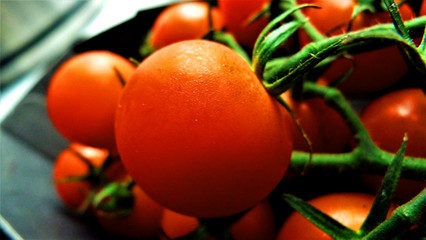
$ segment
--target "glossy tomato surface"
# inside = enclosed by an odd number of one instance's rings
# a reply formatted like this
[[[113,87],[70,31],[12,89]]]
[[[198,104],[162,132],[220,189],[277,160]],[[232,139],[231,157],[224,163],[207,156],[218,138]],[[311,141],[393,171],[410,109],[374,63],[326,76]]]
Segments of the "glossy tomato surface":
[[[312,98],[300,100],[296,100],[291,97],[291,93],[288,91],[282,94],[283,99],[287,102],[297,118],[309,139],[312,145],[313,152],[322,152],[326,153],[337,152],[342,152],[349,146],[352,139],[353,139],[351,131],[343,119],[336,110],[326,104],[324,100],[320,98]],[[291,125],[291,129],[294,145],[294,150],[305,151],[309,151],[308,145],[294,122]]]
[[[276,236],[276,225],[274,215],[271,207],[268,202],[262,202],[246,213],[237,221],[230,226],[230,232],[234,240],[273,240]],[[168,238],[162,235],[162,239],[174,239],[183,237],[194,231],[198,227],[200,223],[197,218],[177,213],[165,208],[162,219],[161,226],[164,234],[166,234]],[[208,239],[216,239],[218,238],[210,237]]]
[[[360,118],[369,132],[374,142],[381,148],[391,152],[396,153],[401,145],[404,133],[407,133],[408,140],[405,154],[414,157],[421,157],[426,158],[426,149],[424,143],[426,143],[426,97],[424,92],[420,89],[402,89],[384,95],[370,103],[360,114]]]
[[[399,50],[396,46],[391,46],[376,50],[362,53],[354,54],[349,58],[341,58],[333,63],[328,70],[323,74],[328,82],[334,82],[349,70],[353,69],[353,71],[347,79],[338,87],[345,92],[354,94],[375,92],[391,86],[399,80],[408,72],[408,68]],[[387,11],[374,12],[364,11],[360,13],[351,21],[353,11],[359,4],[354,0],[331,0],[323,1],[317,0],[310,3],[321,7],[321,9],[307,8],[305,14],[319,31],[329,36],[345,33],[347,30],[354,31],[358,30],[380,23],[388,23],[392,21]],[[408,4],[403,4],[399,9],[401,15],[404,20],[408,20],[415,17],[415,13]],[[300,36],[302,46],[310,42],[305,33],[302,30]]]
[[[47,109],[50,120],[59,132],[70,141],[75,142],[79,142],[91,146],[110,149],[113,152],[116,148],[114,134],[114,117],[119,97],[123,88],[119,75],[126,81],[134,71],[135,67],[126,59],[116,54],[106,51],[88,51],[74,56],[61,65],[54,73],[49,84],[47,92]]]
[[[287,112],[266,91],[245,60],[229,48],[217,43],[203,40],[189,40],[170,45],[159,50],[142,62],[127,85],[122,95],[116,117],[116,133],[118,148],[124,164],[132,177],[153,199],[165,207],[183,214],[204,217],[216,217],[234,214],[254,206],[266,197],[279,182],[285,173],[289,163],[292,147],[292,141],[287,127],[288,123]]]
[[[248,1],[244,0],[218,0],[219,9],[223,15],[225,27],[231,33],[232,33],[239,43],[245,47],[252,48],[258,36],[263,29],[269,21],[268,17],[263,17],[254,21],[250,22],[252,17],[259,13],[270,1],[268,0],[252,0]]]
[[[361,193],[332,193],[314,198],[308,202],[312,205],[333,218],[345,226],[356,231],[360,229],[370,210],[374,200],[375,196]],[[330,236],[323,232],[300,214],[294,211],[285,221],[278,234],[277,240],[297,239],[312,240],[325,240],[332,239]],[[396,206],[392,205],[387,217],[389,217],[392,211],[395,210]]]
[[[422,5],[421,4],[419,15],[422,16],[426,15],[426,1],[423,0]]]
[[[109,152],[106,150],[92,147],[77,143],[71,143],[69,147],[63,150],[56,158],[53,168],[53,177],[55,188],[59,196],[66,206],[73,210],[78,210],[86,206],[82,206],[88,203],[89,194],[92,190],[93,186],[91,182],[84,180],[76,180],[70,181],[69,178],[76,177],[80,177],[89,174],[89,166],[85,161],[89,161],[94,166],[99,167],[105,160],[108,156]]]
[[[154,238],[160,234],[160,227],[161,217],[163,213],[163,207],[151,199],[139,186],[135,185],[131,189],[134,199],[134,203],[129,215],[120,216],[119,214],[107,213],[100,210],[95,211],[97,219],[106,232],[117,237],[125,237],[131,239],[156,239]]]
[[[200,39],[209,32],[209,23],[208,14],[209,8],[207,2],[184,2],[172,5],[163,10],[156,19],[151,31],[151,43],[154,48],[158,49],[165,46],[179,41],[193,39]],[[217,8],[213,8],[211,13],[214,29],[218,30],[223,27],[223,20],[221,15]]]
[[[401,145],[404,134],[405,132],[408,138],[405,155],[409,156],[426,158],[426,94],[420,89],[413,89],[403,89],[392,92],[382,96],[372,102],[361,112],[360,117],[375,143],[382,149],[391,152],[396,153]],[[395,197],[396,201],[404,203],[419,193],[426,185],[425,181],[418,181],[401,178],[396,190]],[[362,178],[372,190],[376,191],[380,185],[382,177],[367,175]]]

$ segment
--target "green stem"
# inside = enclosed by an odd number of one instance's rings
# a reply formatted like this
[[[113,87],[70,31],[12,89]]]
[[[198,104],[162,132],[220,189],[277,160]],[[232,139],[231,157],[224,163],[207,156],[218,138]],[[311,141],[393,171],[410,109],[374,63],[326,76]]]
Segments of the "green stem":
[[[307,73],[324,60],[329,57],[338,55],[345,52],[358,53],[378,49],[398,43],[402,44],[405,48],[410,50],[410,59],[415,66],[419,69],[425,69],[425,61],[417,49],[405,41],[396,31],[393,24],[380,24],[369,28],[332,37],[316,42],[311,43],[307,45],[294,55],[288,58],[281,68],[277,69],[275,68],[272,74],[267,72],[263,78],[265,87],[272,96],[277,96],[281,94],[291,87],[295,82],[301,79],[303,75]],[[406,22],[407,29],[413,29],[414,33],[418,34],[417,28],[423,29],[426,23],[426,17],[420,17]]]
[[[358,147],[351,152],[347,153],[330,154],[322,153],[313,153],[310,161],[310,154],[306,152],[294,151],[292,155],[289,171],[296,174],[300,174],[305,170],[310,173],[317,171],[332,172],[353,172],[375,174],[384,174],[391,162],[395,154],[390,153],[380,150],[366,153]],[[405,157],[401,176],[407,179],[412,179],[422,181],[426,181],[426,163],[425,159],[421,158]],[[305,167],[308,163],[308,167],[306,170]]]
[[[422,216],[426,210],[426,188],[422,192],[407,203],[397,208],[389,218],[363,238],[365,240],[369,240],[392,239],[401,232],[408,229],[419,221]]]
[[[305,23],[302,27],[311,39],[313,42],[322,40],[326,38],[308,19],[302,12],[303,11],[299,10],[292,13],[292,17],[299,22],[303,22]],[[280,5],[281,8],[285,11],[293,8],[297,6],[297,4],[295,0],[281,0]],[[313,5],[309,6],[312,7],[316,7]]]
[[[309,166],[308,171],[313,171],[316,169],[328,170],[340,172],[345,171],[355,171],[369,173],[374,173],[383,174],[391,163],[396,155],[379,149],[372,140],[367,130],[358,116],[341,92],[337,89],[329,87],[321,86],[311,82],[305,82],[303,88],[303,92],[307,97],[311,96],[322,97],[326,103],[338,111],[354,134],[358,146],[349,153],[331,154],[321,154],[317,153],[313,154],[311,161],[309,153],[293,151],[290,167],[290,170],[297,173],[301,173],[308,162],[310,161]],[[406,178],[421,180],[426,180],[426,159],[419,158],[405,157],[401,175]]]
[[[390,16],[397,32],[408,42],[412,45],[414,46],[414,45],[406,27],[405,26],[403,21],[399,12],[398,5],[393,1],[395,0],[384,0],[385,3],[388,10],[390,14]]]

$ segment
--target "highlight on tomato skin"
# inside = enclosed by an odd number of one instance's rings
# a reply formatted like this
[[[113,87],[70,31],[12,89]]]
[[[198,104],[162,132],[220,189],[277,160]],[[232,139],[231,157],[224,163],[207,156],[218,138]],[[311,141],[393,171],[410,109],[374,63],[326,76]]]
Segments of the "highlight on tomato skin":
[[[426,158],[426,152],[425,144],[426,140],[426,95],[420,88],[407,88],[390,92],[381,96],[374,100],[361,111],[360,118],[373,140],[379,148],[393,153],[397,152],[402,141],[404,134],[407,134],[408,139],[405,154],[406,156]],[[400,202],[406,202],[419,193],[426,185],[425,181],[417,181],[401,178],[395,193],[395,198]],[[362,178],[372,190],[376,190],[380,185],[380,177],[367,175]]]
[[[230,232],[234,240],[273,240],[276,236],[276,224],[273,211],[268,201],[264,201],[254,207],[246,213],[239,219],[229,227]],[[200,221],[195,217],[185,215],[177,213],[165,208],[161,222],[163,233],[160,237],[162,240],[171,239],[177,239],[185,236],[191,233],[200,225]],[[207,239],[212,240],[217,239],[216,237],[208,237]],[[168,239],[163,235],[167,235]]]
[[[156,201],[165,207],[183,214],[201,217],[216,217],[232,215],[254,206],[267,196],[278,184],[287,170],[292,150],[292,141],[287,127],[289,120],[284,108],[268,94],[246,61],[234,51],[224,45],[204,40],[188,40],[169,45],[157,51],[142,62],[126,86],[121,97],[116,116],[116,137],[119,152],[123,162],[133,179]]]
[[[83,205],[87,203],[91,191],[94,186],[87,180],[68,180],[68,178],[84,176],[89,173],[89,167],[86,162],[81,158],[83,157],[89,161],[94,166],[99,167],[105,160],[108,156],[109,152],[104,149],[95,148],[78,143],[71,143],[68,148],[64,149],[56,158],[53,166],[52,175],[56,192],[62,201],[69,209],[77,211],[83,207]]]
[[[375,196],[370,194],[349,192],[343,192],[339,193],[332,193],[316,197],[308,202],[326,214],[330,216],[345,226],[356,231],[360,229],[369,212],[374,201]],[[285,221],[281,227],[278,234],[277,240],[298,239],[302,239],[331,240],[332,238],[318,228],[297,212],[293,212]],[[394,204],[392,204],[387,217],[398,207]]]
[[[167,45],[183,40],[200,39],[209,32],[209,23],[208,14],[209,8],[207,2],[183,2],[171,5],[166,8],[157,16],[150,33],[150,43],[154,49],[158,49]],[[216,7],[213,7],[211,13],[213,26],[215,30],[220,30],[223,26],[223,21],[222,16]]]
[[[323,75],[324,79],[330,84],[336,81],[348,71],[353,70],[349,77],[342,83],[338,87],[347,94],[355,94],[373,93],[387,88],[393,85],[401,79],[404,75],[408,73],[408,68],[397,46],[391,46],[384,48],[366,52],[354,54],[348,58],[342,57],[332,63],[330,67]],[[310,3],[321,7],[321,9],[307,8],[304,10],[305,14],[319,31],[328,36],[332,36],[346,32],[351,22],[351,31],[359,30],[380,23],[392,23],[388,11],[376,12],[372,13],[368,11],[364,11],[358,14],[353,21],[351,21],[353,10],[359,4],[354,0],[330,0],[324,1],[312,0]],[[408,4],[404,4],[398,7],[403,20],[409,20],[415,18],[415,12]],[[299,31],[300,43],[302,47],[311,41],[304,31]]]
[[[123,88],[123,81],[127,81],[135,70],[135,66],[129,61],[123,57],[114,53],[107,51],[99,51],[95,50],[78,54],[72,57],[62,64],[54,73],[49,83],[46,95],[47,112],[50,120],[57,130],[66,138],[72,142],[79,142],[90,146],[108,149],[113,152],[116,150],[114,131],[114,118],[117,102]]]

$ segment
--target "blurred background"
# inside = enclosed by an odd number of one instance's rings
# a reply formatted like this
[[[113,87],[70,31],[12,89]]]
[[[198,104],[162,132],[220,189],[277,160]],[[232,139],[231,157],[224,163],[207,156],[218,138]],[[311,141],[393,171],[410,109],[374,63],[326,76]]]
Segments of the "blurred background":
[[[52,157],[67,143],[54,130],[46,116],[44,88],[50,74],[59,63],[72,54],[76,47],[84,46],[81,51],[88,47],[101,47],[116,45],[123,47],[128,40],[125,36],[118,34],[120,45],[110,39],[117,39],[117,28],[121,34],[123,24],[126,29],[130,28],[128,22],[132,21],[131,27],[137,27],[137,31],[142,31],[150,26],[140,26],[152,20],[156,9],[181,0],[13,0],[0,0],[0,162],[0,239],[108,239],[95,230],[85,227],[84,223],[65,212],[57,204],[57,197],[53,191],[51,176]],[[139,14],[151,11],[151,15]],[[103,46],[105,39],[110,41]],[[137,17],[137,25],[133,24]]]
[[[28,90],[73,46],[76,42],[88,39],[135,16],[137,12],[178,1],[180,0],[128,0],[122,1],[110,0],[0,0],[0,7],[0,83],[1,94],[0,117],[0,122]]]

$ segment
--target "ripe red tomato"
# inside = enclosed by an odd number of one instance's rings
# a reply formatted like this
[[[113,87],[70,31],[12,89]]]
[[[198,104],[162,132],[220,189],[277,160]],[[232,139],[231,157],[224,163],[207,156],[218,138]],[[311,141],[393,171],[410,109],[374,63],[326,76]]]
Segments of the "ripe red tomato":
[[[230,232],[234,240],[256,240],[260,239],[269,240],[275,239],[276,235],[276,229],[275,218],[271,207],[268,202],[262,202],[248,212],[239,220],[230,226]],[[165,208],[161,222],[162,229],[169,239],[174,239],[182,237],[192,232],[199,226],[199,222],[197,218],[177,213]],[[163,236],[161,236],[162,239],[167,239]],[[211,237],[210,239],[214,240],[215,238]]]
[[[425,146],[426,140],[426,94],[420,89],[402,89],[386,94],[370,103],[360,114],[360,118],[369,132],[374,142],[382,149],[391,152],[396,153],[401,145],[404,134],[405,132],[408,138],[405,155],[409,156],[426,158],[426,150]],[[395,198],[399,201],[404,202],[416,195],[426,186],[425,182],[404,179],[400,179],[396,192]],[[376,190],[381,182],[377,177],[365,176],[365,180],[368,182],[368,186]]]
[[[93,184],[88,181],[67,181],[67,178],[72,177],[84,176],[89,173],[89,167],[81,157],[87,158],[93,166],[100,166],[108,156],[108,151],[103,149],[95,148],[76,143],[71,143],[69,147],[61,152],[56,159],[53,168],[53,176],[55,188],[59,196],[66,206],[73,210],[78,210],[84,206],[81,205],[87,204],[88,197],[93,188]]]
[[[268,17],[263,17],[253,22],[249,23],[250,19],[265,7],[270,1],[268,0],[252,0],[248,1],[242,0],[218,0],[218,4],[219,8],[223,15],[224,21],[225,26],[228,31],[233,34],[237,41],[242,45],[249,48],[252,48],[258,36],[263,29],[269,21]]]
[[[352,60],[344,58],[335,61],[324,75],[325,79],[329,82],[335,81],[352,67],[355,69],[351,74],[339,87],[342,91],[349,93],[369,93],[378,91],[386,88],[392,85],[402,78],[408,71],[407,66],[399,50],[396,46],[392,46],[381,49],[352,55]],[[306,8],[305,14],[319,31],[325,34],[332,35],[341,34],[345,32],[351,19],[352,13],[357,4],[356,0],[336,0],[320,1],[316,0],[311,3],[321,7],[321,9]],[[384,23],[391,22],[388,11],[372,13],[368,11],[363,11],[353,20],[352,24],[351,31],[359,30],[379,23]],[[405,20],[411,19],[415,17],[415,13],[407,3],[399,7],[402,18]],[[306,34],[302,30],[300,36],[302,46],[309,42]]]
[[[179,41],[193,39],[200,39],[209,32],[208,9],[208,4],[205,2],[184,2],[172,5],[163,10],[156,19],[152,28],[151,35],[151,45],[156,49],[158,49],[165,46]],[[212,19],[214,28],[218,30],[223,27],[223,20],[221,15],[217,8],[212,8]]]
[[[369,132],[374,142],[381,148],[387,151],[396,153],[401,145],[404,133],[407,133],[408,138],[406,150],[406,155],[414,157],[421,157],[426,158],[426,149],[424,145],[426,141],[426,97],[424,92],[420,89],[402,89],[384,95],[370,103],[360,114],[360,118]]]
[[[421,16],[425,16],[426,14],[426,1],[424,0],[423,0],[422,5],[421,4],[419,15]]]
[[[123,87],[117,72],[121,75],[124,80],[127,80],[134,71],[135,67],[126,59],[116,54],[105,51],[89,51],[75,56],[67,61],[56,70],[49,84],[47,92],[47,109],[50,119],[59,132],[68,139],[73,142],[79,142],[91,146],[105,148],[114,151],[116,148],[114,134],[114,117],[119,95],[120,95]]]
[[[309,201],[309,203],[347,227],[355,231],[359,230],[363,222],[366,218],[370,210],[374,200],[374,195],[359,193],[332,193],[315,198]],[[308,239],[325,240],[332,239],[330,236],[323,232],[300,214],[294,211],[285,221],[278,234],[277,240],[294,239]],[[394,204],[389,211],[388,216],[397,208]]]
[[[204,217],[218,217],[234,214],[256,205],[272,191],[284,175],[289,164],[292,148],[292,142],[289,134],[287,113],[279,103],[267,93],[246,61],[230,48],[214,42],[203,40],[189,40],[166,46],[148,57],[142,62],[125,88],[116,115],[116,134],[118,149],[124,164],[135,181],[156,201],[165,207],[183,214]]]
[[[110,213],[106,213],[100,210],[96,210],[96,217],[103,229],[108,233],[118,237],[124,237],[134,239],[153,239],[159,235],[161,227],[160,226],[161,218],[164,208],[154,201],[138,186],[134,185],[131,190],[134,198],[134,204],[130,214],[125,216],[114,215]]]
[[[339,113],[331,107],[328,106],[322,98],[312,98],[298,101],[291,98],[291,94],[288,91],[282,95],[283,99],[288,103],[307,135],[312,145],[313,152],[341,152],[350,145],[353,136],[349,128]],[[291,125],[291,129],[294,146],[294,150],[305,151],[309,150],[308,145],[294,122]]]

